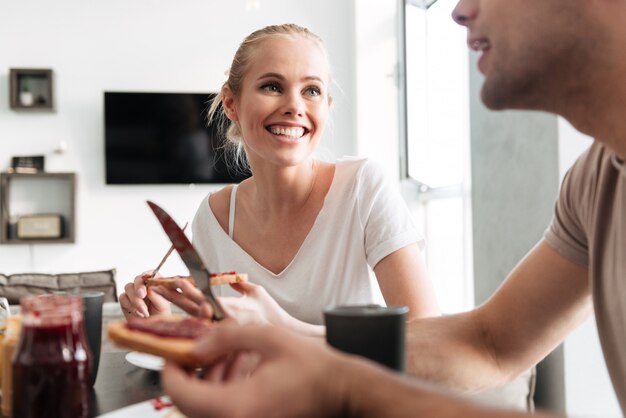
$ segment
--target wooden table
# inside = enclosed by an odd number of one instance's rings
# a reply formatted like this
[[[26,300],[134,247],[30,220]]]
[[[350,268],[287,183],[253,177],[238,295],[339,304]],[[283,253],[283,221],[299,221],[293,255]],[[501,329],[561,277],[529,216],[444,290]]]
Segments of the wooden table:
[[[163,391],[160,384],[160,373],[136,367],[125,360],[126,352],[106,352],[101,354],[97,378],[91,395],[90,416],[94,417],[130,405],[144,401],[163,395]]]

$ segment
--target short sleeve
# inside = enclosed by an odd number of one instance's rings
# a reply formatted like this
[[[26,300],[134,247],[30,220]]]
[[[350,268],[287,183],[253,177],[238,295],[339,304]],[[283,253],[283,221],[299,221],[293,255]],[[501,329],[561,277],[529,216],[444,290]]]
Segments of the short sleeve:
[[[588,199],[582,199],[583,195],[587,189],[585,182],[585,163],[587,154],[583,154],[566,174],[562,183],[558,199],[555,205],[554,215],[551,224],[544,234],[544,238],[548,245],[567,258],[576,263],[584,266],[588,266],[588,245],[587,234],[584,227],[584,212],[589,204]]]
[[[385,178],[381,168],[369,160],[365,160],[364,164],[358,174],[357,189],[359,216],[364,230],[366,255],[368,263],[373,269],[378,262],[388,255],[410,244],[417,243],[420,249],[425,248],[425,240],[414,224],[409,211],[397,188],[393,187]]]

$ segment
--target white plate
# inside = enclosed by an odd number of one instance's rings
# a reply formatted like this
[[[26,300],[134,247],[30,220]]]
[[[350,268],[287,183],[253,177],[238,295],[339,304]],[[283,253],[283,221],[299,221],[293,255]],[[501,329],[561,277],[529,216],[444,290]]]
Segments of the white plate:
[[[138,352],[129,352],[125,357],[128,362],[138,367],[150,370],[157,371],[161,371],[164,365],[164,359],[160,357]]]
[[[152,403],[153,400],[149,400],[116,410],[99,416],[98,418],[135,418],[139,417],[144,418],[167,418],[168,414],[172,414],[175,409],[173,406],[165,407],[159,410],[156,409]],[[161,400],[168,402],[170,401],[168,397],[162,396]]]

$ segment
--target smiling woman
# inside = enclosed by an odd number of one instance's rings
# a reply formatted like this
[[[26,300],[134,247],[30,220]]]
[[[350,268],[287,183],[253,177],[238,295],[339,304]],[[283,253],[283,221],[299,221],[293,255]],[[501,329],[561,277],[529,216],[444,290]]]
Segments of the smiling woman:
[[[332,100],[329,94],[331,77],[327,54],[320,38],[304,28],[293,25],[283,25],[264,28],[252,34],[242,43],[233,60],[228,79],[209,110],[209,120],[216,118],[228,126],[225,138],[240,151],[244,149],[250,163],[259,146],[271,146],[275,149],[280,145],[300,145],[304,156],[316,148],[323,132]],[[268,132],[272,134],[274,141],[260,143]],[[218,113],[221,105],[224,113]],[[284,152],[293,153],[293,148]],[[292,49],[295,53],[288,53]]]
[[[330,73],[325,53],[319,46],[318,41],[300,37],[281,36],[266,40],[255,47],[251,54],[246,76],[242,79],[240,85],[227,83],[222,90],[224,112],[234,127],[231,137],[235,137],[243,146],[252,169],[267,162],[290,166],[295,166],[310,158],[317,147],[323,133],[331,102],[328,92]],[[285,61],[284,56],[287,51],[294,51],[287,54],[291,59]]]
[[[232,288],[248,297],[222,297],[222,304],[230,317],[241,322],[267,322],[309,335],[323,335],[323,310],[327,305],[384,303],[409,306],[411,318],[437,315],[439,311],[430,282],[427,278],[422,253],[424,242],[398,192],[388,184],[379,167],[366,159],[346,158],[330,163],[315,159],[314,154],[322,138],[332,101],[330,93],[331,73],[326,51],[320,38],[305,28],[291,24],[265,27],[248,36],[236,52],[227,79],[212,105],[209,118],[218,120],[226,132],[227,141],[245,154],[253,176],[237,185],[225,187],[202,200],[192,224],[194,246],[207,266],[215,271],[246,271],[251,282],[237,284]],[[145,289],[143,276],[138,276],[119,299],[125,310],[145,316],[170,310],[167,300],[180,301],[180,294],[160,287]],[[217,289],[224,296],[238,296],[232,289]],[[182,291],[193,292],[187,285]]]

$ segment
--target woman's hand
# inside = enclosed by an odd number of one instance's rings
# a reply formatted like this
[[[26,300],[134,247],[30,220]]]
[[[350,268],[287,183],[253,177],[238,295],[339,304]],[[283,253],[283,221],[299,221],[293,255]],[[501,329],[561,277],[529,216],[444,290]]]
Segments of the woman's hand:
[[[244,296],[237,298],[221,298],[222,304],[228,315],[234,318],[240,325],[258,325],[269,324],[283,328],[302,335],[317,337],[323,337],[325,334],[325,326],[310,324],[295,318],[283,309],[267,292],[262,286],[257,285],[247,282],[243,282],[230,285],[236,290]]]
[[[232,318],[241,325],[265,325],[269,324],[283,328],[304,335],[320,337],[325,335],[325,327],[311,324],[298,320],[285,311],[267,292],[262,286],[247,282],[232,284],[231,287],[240,293],[242,297],[238,297],[221,298],[220,301],[228,316]]]
[[[302,334],[310,336],[323,336],[326,330],[323,326],[308,324],[291,316],[272,298],[262,286],[247,282],[231,284],[231,287],[241,294],[241,297],[222,297],[218,298],[228,318],[241,325],[272,325],[287,329]],[[212,311],[210,306],[206,301],[201,291],[186,281],[178,280],[177,285],[183,292],[172,296],[168,296],[168,299],[191,315],[206,317],[212,317]]]
[[[270,296],[263,287],[247,282],[231,284],[231,287],[240,293],[241,297],[218,297],[229,319],[241,325],[245,324],[268,325],[283,325],[285,318],[289,316]],[[168,295],[168,299],[190,315],[206,317],[212,317],[212,311],[202,292],[186,280],[177,280],[176,285],[182,292],[175,295]]]
[[[120,304],[127,319],[132,316],[147,317],[157,314],[171,314],[170,302],[179,307],[187,313],[193,316],[212,318],[212,310],[201,291],[189,282],[185,280],[177,280],[176,285],[181,292],[169,290],[161,286],[145,287],[145,280],[151,277],[152,272],[148,271],[136,277],[134,282],[125,285],[125,292],[120,297]],[[306,335],[320,337],[324,336],[326,329],[322,326],[309,324],[291,316],[271,297],[263,287],[247,282],[231,284],[231,287],[240,293],[242,297],[223,297],[219,298],[228,318],[241,325],[273,325]]]
[[[164,289],[148,288],[145,284],[146,279],[152,278],[152,271],[147,271],[135,277],[133,282],[127,283],[124,288],[125,291],[119,296],[119,302],[126,320],[132,317],[147,317],[158,314],[171,314],[170,304],[166,296],[170,293],[175,293]],[[154,277],[160,277],[159,275]]]
[[[272,298],[262,286],[247,282],[231,284],[231,287],[242,295],[241,297],[224,297],[219,299],[228,315],[241,325],[267,325],[269,324],[282,327],[286,327],[292,317]]]

